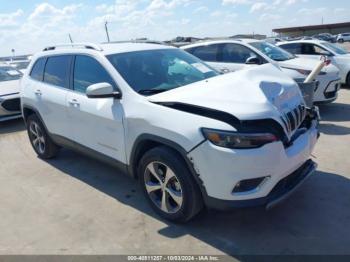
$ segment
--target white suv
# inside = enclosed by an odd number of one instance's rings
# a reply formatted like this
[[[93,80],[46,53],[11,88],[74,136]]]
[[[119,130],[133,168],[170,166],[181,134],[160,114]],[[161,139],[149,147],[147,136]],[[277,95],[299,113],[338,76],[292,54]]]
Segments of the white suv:
[[[173,221],[187,221],[199,212],[204,205],[220,209],[256,205],[272,206],[286,197],[315,170],[315,163],[309,158],[318,136],[316,115],[314,111],[305,107],[304,102],[296,83],[269,64],[231,74],[221,75],[195,57],[179,49],[162,45],[131,43],[98,45],[91,44],[49,47],[35,56],[22,81],[21,98],[23,113],[31,143],[38,156],[45,159],[56,156],[60,146],[68,146],[112,163],[139,179],[145,194],[153,208],[162,216]]]

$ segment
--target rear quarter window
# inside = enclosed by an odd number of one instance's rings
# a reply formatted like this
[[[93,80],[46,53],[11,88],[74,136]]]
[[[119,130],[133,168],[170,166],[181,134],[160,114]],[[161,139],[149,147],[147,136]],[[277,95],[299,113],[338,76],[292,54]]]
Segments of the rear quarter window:
[[[46,60],[46,58],[39,58],[35,63],[31,71],[30,76],[32,78],[39,81],[43,81],[44,71],[45,64]]]

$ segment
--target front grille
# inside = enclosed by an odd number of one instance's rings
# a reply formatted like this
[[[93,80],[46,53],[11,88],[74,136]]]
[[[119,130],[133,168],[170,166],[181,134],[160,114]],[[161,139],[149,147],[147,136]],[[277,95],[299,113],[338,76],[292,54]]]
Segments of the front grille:
[[[5,100],[1,105],[5,110],[10,111],[20,111],[20,98],[15,98],[13,99]]]
[[[304,105],[300,105],[298,106],[289,112],[282,115],[281,119],[284,124],[285,128],[289,134],[290,134],[296,130],[304,120],[306,115],[306,108]]]

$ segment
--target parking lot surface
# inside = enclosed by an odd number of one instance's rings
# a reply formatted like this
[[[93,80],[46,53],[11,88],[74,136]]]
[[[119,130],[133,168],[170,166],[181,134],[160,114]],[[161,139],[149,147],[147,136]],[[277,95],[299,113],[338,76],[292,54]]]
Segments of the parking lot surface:
[[[319,165],[317,172],[284,203],[269,211],[258,209],[236,210],[228,213],[204,212],[187,225],[175,225],[159,219],[150,208],[141,194],[138,184],[131,178],[117,172],[114,168],[68,150],[62,150],[58,158],[48,161],[44,161],[37,158],[31,147],[21,119],[0,124],[0,254],[178,254],[230,254],[234,255],[253,254],[350,254],[350,171],[349,151],[350,145],[350,89],[342,89],[336,102],[320,107],[323,119],[320,126],[321,136],[313,156]]]

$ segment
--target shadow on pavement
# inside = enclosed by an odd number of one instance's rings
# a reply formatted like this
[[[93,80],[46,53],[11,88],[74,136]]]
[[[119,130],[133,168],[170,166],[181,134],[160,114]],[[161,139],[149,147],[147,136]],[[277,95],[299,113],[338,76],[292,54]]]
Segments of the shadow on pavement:
[[[336,102],[329,104],[319,105],[320,112],[321,116],[321,121],[339,122],[343,122],[350,121],[350,106],[349,104],[337,103]]]
[[[16,132],[23,131],[26,129],[25,126],[23,119],[14,119],[16,120],[12,120],[1,122],[0,123],[0,135],[3,134],[13,133]]]
[[[320,132],[329,135],[349,135],[350,133],[350,128],[348,127],[338,125],[327,123],[323,123],[321,122],[319,126],[319,128]]]
[[[184,225],[173,224],[162,220],[168,225],[159,231],[159,234],[171,239],[179,238],[185,235],[190,235],[228,254],[236,256],[247,254],[350,254],[349,246],[350,240],[350,180],[337,174],[322,172],[317,172],[297,191],[290,198],[280,205],[269,211],[257,208],[236,210],[226,213],[211,211],[205,211],[192,221]],[[53,166],[65,173],[89,185],[123,203],[157,219],[161,220],[151,209],[142,194],[137,181],[126,175],[121,174],[111,167],[68,150],[63,150],[57,159],[47,161]]]

